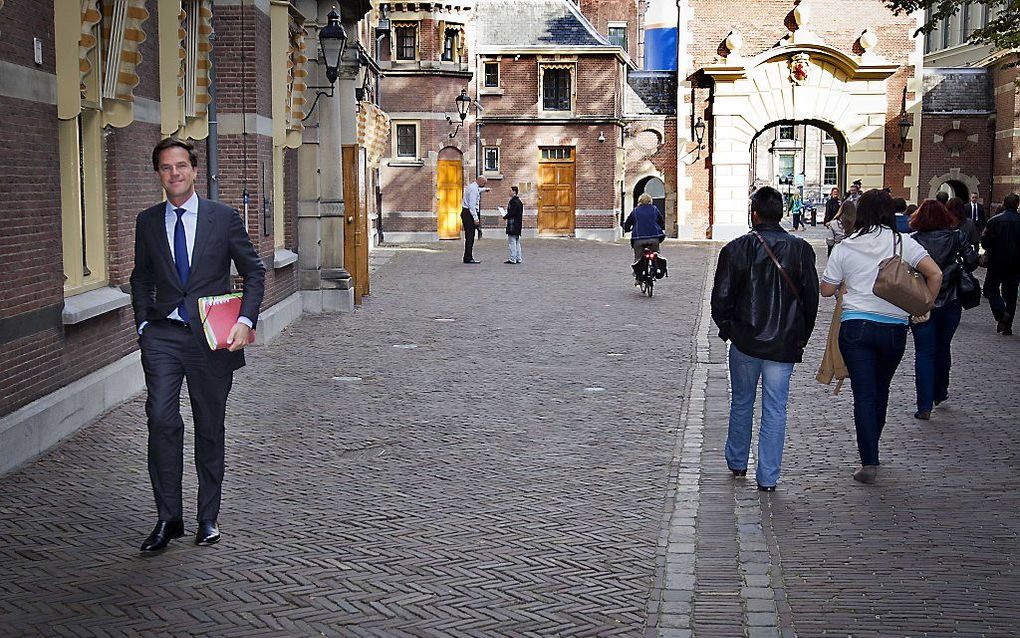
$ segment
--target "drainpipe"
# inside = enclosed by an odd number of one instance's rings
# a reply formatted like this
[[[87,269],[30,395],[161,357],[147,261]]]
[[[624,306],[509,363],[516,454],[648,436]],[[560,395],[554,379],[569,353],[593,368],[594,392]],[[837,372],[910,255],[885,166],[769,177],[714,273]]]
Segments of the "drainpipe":
[[[219,187],[218,176],[219,172],[218,155],[218,133],[216,89],[216,66],[215,61],[210,67],[208,74],[209,78],[208,96],[210,100],[207,108],[208,116],[207,161],[207,196],[210,200],[219,201]],[[215,54],[215,40],[216,36],[215,31],[210,34],[210,42],[213,46],[210,57]]]

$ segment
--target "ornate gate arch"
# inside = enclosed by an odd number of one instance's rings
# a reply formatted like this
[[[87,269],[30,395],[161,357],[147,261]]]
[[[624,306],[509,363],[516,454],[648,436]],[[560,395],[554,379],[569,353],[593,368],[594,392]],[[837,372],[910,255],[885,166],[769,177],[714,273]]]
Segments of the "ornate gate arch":
[[[832,127],[846,140],[845,166],[848,179],[861,179],[865,188],[883,188],[886,156],[885,133],[888,105],[886,81],[899,67],[869,52],[877,39],[866,31],[860,38],[865,54],[852,57],[818,42],[800,42],[780,45],[753,58],[742,58],[737,51],[731,53],[723,64],[706,67],[703,72],[714,79],[710,124],[712,173],[712,238],[724,241],[746,232],[752,141],[758,132],[777,121],[817,121]]]

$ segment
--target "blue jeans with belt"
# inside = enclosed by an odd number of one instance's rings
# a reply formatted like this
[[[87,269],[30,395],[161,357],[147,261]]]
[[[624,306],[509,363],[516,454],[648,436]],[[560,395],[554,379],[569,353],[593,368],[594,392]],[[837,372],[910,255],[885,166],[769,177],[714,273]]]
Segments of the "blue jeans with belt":
[[[904,353],[908,326],[904,324],[890,324],[860,319],[842,321],[839,334],[839,347],[850,375],[854,407],[854,416],[858,447],[862,465],[879,465],[878,445],[886,419],[891,381]]]
[[[756,476],[758,484],[764,486],[775,486],[779,477],[784,448],[789,386],[794,364],[766,360],[746,355],[731,344],[729,351],[729,366],[731,382],[731,401],[728,434],[725,449],[725,458],[730,469],[743,470],[747,468],[752,434],[753,414],[759,379],[762,385],[762,415],[759,431]]]
[[[963,308],[958,302],[932,309],[929,321],[911,326],[915,349],[915,380],[918,411],[931,411],[935,401],[942,401],[948,398],[951,362],[951,341],[960,323]]]

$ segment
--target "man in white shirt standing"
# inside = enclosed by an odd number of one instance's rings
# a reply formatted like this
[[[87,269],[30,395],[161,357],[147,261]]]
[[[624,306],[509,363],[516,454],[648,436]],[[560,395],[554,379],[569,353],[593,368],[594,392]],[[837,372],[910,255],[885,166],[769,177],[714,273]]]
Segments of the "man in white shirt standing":
[[[473,248],[476,232],[479,238],[481,237],[480,210],[480,194],[489,190],[485,186],[487,179],[483,176],[477,176],[474,181],[465,187],[463,197],[461,218],[464,232],[465,244],[463,262],[467,264],[481,263],[473,258]]]

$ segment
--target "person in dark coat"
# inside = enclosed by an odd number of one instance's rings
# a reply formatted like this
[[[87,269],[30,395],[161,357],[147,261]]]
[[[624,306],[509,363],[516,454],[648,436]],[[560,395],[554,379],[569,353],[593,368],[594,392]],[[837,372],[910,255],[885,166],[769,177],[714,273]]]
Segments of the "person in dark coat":
[[[650,248],[654,251],[658,251],[660,244],[665,238],[664,226],[665,222],[662,213],[653,205],[651,196],[647,193],[642,193],[638,199],[638,205],[628,216],[624,223],[623,233],[631,232],[631,244],[634,251],[634,262],[643,259],[645,247]]]
[[[980,240],[986,252],[988,268],[985,285],[990,306],[997,323],[997,331],[1005,336],[1012,335],[1012,326],[1015,314],[1020,283],[1020,214],[1018,208],[1020,197],[1014,192],[1004,198],[1001,212],[988,220]]]
[[[506,232],[508,239],[509,254],[508,259],[503,263],[510,264],[522,264],[522,255],[521,238],[523,223],[523,204],[519,197],[519,188],[511,185],[512,195],[508,203],[506,215]]]
[[[762,388],[762,413],[759,431],[756,477],[758,488],[763,491],[773,491],[779,478],[785,438],[789,387],[795,363],[800,363],[817,318],[819,285],[814,251],[807,242],[788,233],[780,224],[784,209],[781,193],[766,185],[751,196],[752,231],[729,242],[720,252],[711,298],[711,315],[719,330],[719,338],[731,342],[728,359],[732,390],[725,456],[728,467],[735,477],[746,476],[751,443],[754,406],[759,384]]]

